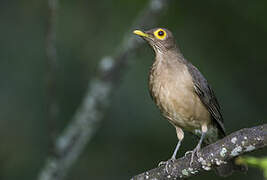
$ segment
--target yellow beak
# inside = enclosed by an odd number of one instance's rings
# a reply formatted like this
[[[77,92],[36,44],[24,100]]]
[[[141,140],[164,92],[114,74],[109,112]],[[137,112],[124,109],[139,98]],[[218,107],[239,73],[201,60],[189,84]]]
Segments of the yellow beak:
[[[149,38],[149,35],[139,30],[134,30],[133,33],[137,35]]]

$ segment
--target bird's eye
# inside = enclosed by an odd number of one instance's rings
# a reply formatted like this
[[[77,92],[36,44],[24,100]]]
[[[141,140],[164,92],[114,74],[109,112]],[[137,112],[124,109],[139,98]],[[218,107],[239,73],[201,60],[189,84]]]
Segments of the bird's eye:
[[[163,31],[159,31],[158,34],[159,36],[163,36],[164,34],[164,32]]]
[[[165,30],[161,29],[156,29],[158,30],[154,31],[154,35],[157,39],[164,40],[166,38],[166,34]]]

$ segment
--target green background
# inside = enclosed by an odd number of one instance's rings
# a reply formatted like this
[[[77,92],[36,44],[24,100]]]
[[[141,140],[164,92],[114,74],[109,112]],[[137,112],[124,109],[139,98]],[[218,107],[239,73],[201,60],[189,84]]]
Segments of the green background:
[[[267,1],[261,0],[227,0],[223,1],[205,0],[179,1],[172,0],[170,8],[159,18],[157,26],[168,28],[172,31],[185,57],[200,69],[214,89],[222,107],[227,133],[243,128],[266,123],[267,61]],[[46,91],[46,64],[45,46],[48,12],[47,2],[39,0],[0,0],[0,143],[0,179],[9,180],[28,180],[35,179],[49,151],[49,130],[47,122],[46,104],[47,100]],[[110,179],[128,179],[132,176],[154,167],[161,161],[169,158],[173,151],[177,140],[174,128],[162,117],[149,96],[147,85],[147,76],[154,57],[153,51],[146,45],[142,45],[130,62],[130,67],[121,79],[118,87],[110,100],[111,105],[106,112],[100,128],[77,161],[68,176],[67,180]],[[57,36],[56,42],[58,57],[58,68],[55,76],[56,84],[56,96],[60,106],[58,118],[55,127],[59,133],[66,126],[80,103],[87,88],[88,82],[95,74],[98,63],[103,56],[114,54],[126,31],[128,31],[137,15],[146,5],[147,1],[141,0],[103,0],[99,1],[85,0],[65,1],[61,0],[58,7],[56,28]],[[250,169],[247,174],[235,174],[227,179],[243,180],[248,179],[263,179],[260,170]],[[194,148],[198,140],[187,134],[178,155],[182,157],[185,152]],[[213,179],[218,177],[210,172],[191,179]],[[259,157],[267,154],[265,149],[252,154]],[[128,36],[135,36],[129,32]]]

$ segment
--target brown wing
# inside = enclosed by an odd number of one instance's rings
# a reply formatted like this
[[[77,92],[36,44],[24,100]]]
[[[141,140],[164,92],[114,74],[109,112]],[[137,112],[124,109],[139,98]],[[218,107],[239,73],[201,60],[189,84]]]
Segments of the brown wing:
[[[225,129],[223,123],[223,118],[220,111],[220,107],[216,97],[212,89],[205,78],[198,69],[189,62],[186,63],[188,63],[187,66],[190,73],[193,79],[194,83],[195,91],[197,95],[198,95],[202,102],[206,107],[210,113],[218,128],[223,136],[225,136]]]

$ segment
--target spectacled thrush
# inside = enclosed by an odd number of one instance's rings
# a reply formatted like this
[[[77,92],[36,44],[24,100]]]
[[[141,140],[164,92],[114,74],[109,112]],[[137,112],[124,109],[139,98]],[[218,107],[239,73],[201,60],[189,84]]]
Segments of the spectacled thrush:
[[[197,68],[184,58],[179,49],[171,32],[164,28],[155,28],[144,32],[139,30],[135,30],[134,34],[138,35],[144,39],[153,49],[155,53],[155,60],[150,70],[149,77],[149,90],[152,98],[160,110],[163,116],[175,127],[178,139],[177,145],[171,158],[168,162],[176,159],[176,155],[181,143],[184,138],[184,134],[183,130],[189,131],[200,138],[199,142],[192,152],[190,164],[192,164],[195,153],[198,157],[202,142],[206,144],[210,144],[225,136],[225,130],[219,104],[215,95],[212,89],[205,78]]]

